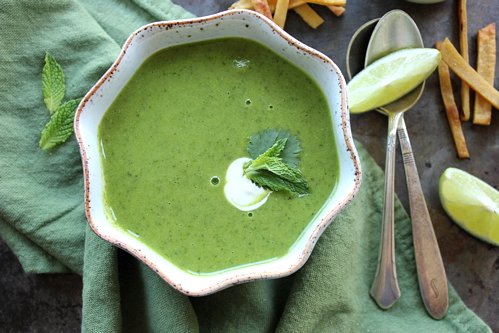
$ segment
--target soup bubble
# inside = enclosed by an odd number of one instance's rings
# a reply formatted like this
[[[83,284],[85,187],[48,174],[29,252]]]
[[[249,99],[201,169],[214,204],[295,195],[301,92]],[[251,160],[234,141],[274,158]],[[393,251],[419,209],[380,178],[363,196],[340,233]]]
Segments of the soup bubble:
[[[214,186],[218,186],[220,182],[220,178],[217,176],[213,176],[212,178],[211,176],[210,183]]]

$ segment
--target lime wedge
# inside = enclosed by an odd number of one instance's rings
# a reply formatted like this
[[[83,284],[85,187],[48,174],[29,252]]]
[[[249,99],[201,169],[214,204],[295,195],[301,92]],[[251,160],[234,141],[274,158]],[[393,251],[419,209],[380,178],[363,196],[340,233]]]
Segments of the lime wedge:
[[[499,192],[491,186],[467,172],[454,168],[449,168],[441,175],[439,182],[439,193],[441,202],[444,209],[454,222],[471,234],[478,238],[489,243],[499,246]]]
[[[361,113],[385,105],[394,101],[411,91],[424,81],[437,67],[441,57],[438,50],[430,48],[412,48],[410,49],[405,49],[394,52],[374,62],[359,73],[348,83],[349,107],[351,113]]]

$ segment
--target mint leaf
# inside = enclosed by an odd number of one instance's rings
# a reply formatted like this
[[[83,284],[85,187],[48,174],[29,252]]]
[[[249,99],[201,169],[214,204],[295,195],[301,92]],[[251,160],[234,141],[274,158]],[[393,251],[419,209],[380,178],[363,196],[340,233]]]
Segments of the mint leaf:
[[[276,143],[280,139],[286,139],[286,144],[280,155],[284,162],[289,165],[296,168],[299,166],[299,155],[302,149],[301,148],[299,140],[287,130],[275,129],[267,129],[250,137],[249,144],[247,150],[251,158],[255,159],[266,151]]]
[[[42,73],[42,91],[45,104],[49,111],[51,115],[58,109],[65,94],[65,79],[63,71],[61,67],[57,62],[50,54],[46,53],[45,58],[45,62]]]
[[[246,163],[245,167],[245,171],[249,172],[252,170],[257,170],[264,166],[267,161],[278,157],[284,148],[286,144],[287,139],[280,139],[270,148],[255,159]]]
[[[296,150],[296,147],[300,148],[298,139],[291,135],[287,131],[271,130],[266,130],[253,136],[248,147],[248,152],[254,153],[270,143],[274,137],[275,141],[269,147],[254,159],[246,163],[243,167],[243,172],[245,176],[259,186],[275,191],[287,191],[296,196],[304,195],[309,193],[309,187],[301,172],[298,168],[296,164],[289,164],[285,162],[289,160],[291,155],[294,163],[298,163],[299,159],[299,151],[302,149]],[[289,155],[290,149],[288,155],[284,155],[291,137],[295,149],[293,154]],[[278,138],[280,133],[285,133],[289,136],[282,138]]]
[[[251,176],[251,180],[260,186],[264,188],[268,189],[272,191],[285,191],[289,192],[292,196],[301,196],[309,194],[309,186],[304,180],[299,182],[292,182],[288,180],[282,178],[270,172],[262,170],[264,171],[259,171]]]
[[[273,157],[277,157],[281,154],[285,147],[287,142],[287,138],[283,138],[285,139],[280,139],[276,141],[273,145],[257,158]]]
[[[39,142],[40,149],[46,150],[54,147],[59,144],[65,142],[70,137],[73,132],[73,120],[76,109],[81,99],[73,99],[61,105],[52,116],[49,122],[45,126],[41,134],[41,138]]]
[[[283,162],[281,158],[277,157],[262,157],[262,154],[260,157],[245,164],[244,169],[244,174],[249,177],[255,172],[261,170],[266,170],[271,172],[281,177],[291,181],[300,181],[303,177],[300,171],[291,167]]]
[[[267,170],[268,168],[268,164],[272,163],[273,162],[281,162],[282,164],[282,159],[278,157],[267,157],[262,154],[256,160],[252,160],[244,164],[244,173],[245,175],[250,174],[254,171],[263,170]]]
[[[266,170],[267,170],[283,178],[292,182],[299,182],[304,181],[303,176],[299,170],[293,169],[281,160],[274,159],[274,160],[269,161],[265,164]]]

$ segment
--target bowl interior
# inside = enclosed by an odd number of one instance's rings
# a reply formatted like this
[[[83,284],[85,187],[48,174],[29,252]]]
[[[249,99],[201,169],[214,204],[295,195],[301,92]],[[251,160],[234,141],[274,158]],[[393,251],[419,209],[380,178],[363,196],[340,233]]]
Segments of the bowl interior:
[[[85,175],[85,188],[86,214],[92,228],[101,237],[132,253],[147,264],[173,286],[184,293],[192,295],[205,295],[234,284],[250,280],[288,275],[300,268],[309,256],[317,239],[332,219],[354,196],[360,183],[360,166],[351,137],[346,99],[346,86],[340,71],[334,63],[322,54],[300,43],[288,35],[268,20],[253,12],[240,10],[226,12],[198,19],[154,23],[141,28],[132,34],[127,41],[118,59],[84,98],[77,111],[75,126],[76,133],[81,149]],[[241,37],[259,42],[296,65],[311,76],[323,91],[329,105],[333,130],[339,157],[339,181],[320,211],[303,232],[287,255],[278,259],[228,270],[209,275],[193,275],[179,269],[164,258],[131,235],[121,230],[107,214],[104,199],[104,185],[100,159],[101,144],[98,139],[98,126],[104,114],[122,89],[140,66],[150,55],[166,47],[228,37]]]

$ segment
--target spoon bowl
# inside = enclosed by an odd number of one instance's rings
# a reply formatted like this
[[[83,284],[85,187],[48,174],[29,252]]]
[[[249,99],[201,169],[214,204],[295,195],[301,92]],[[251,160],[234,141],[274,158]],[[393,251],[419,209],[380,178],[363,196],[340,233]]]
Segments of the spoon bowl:
[[[391,53],[404,48],[413,48],[424,47],[422,38],[418,28],[414,21],[404,12],[400,10],[393,10],[384,15],[374,29],[369,40],[365,55],[364,66],[366,67],[375,61]],[[408,110],[418,102],[424,90],[425,83],[423,83],[402,97],[395,101],[379,108],[380,111],[386,114],[388,112],[404,112]]]
[[[421,35],[413,36],[414,34],[408,32],[412,29],[417,28],[411,18],[412,24],[408,24],[407,20],[398,18],[392,21],[391,15],[387,17],[390,18],[382,24],[378,24],[379,18],[374,19],[367,22],[358,28],[352,37],[347,48],[346,61],[347,69],[347,73],[349,80],[372,62],[388,54],[403,48],[409,48],[422,47],[423,43]],[[393,102],[378,108],[375,110],[386,115],[387,111],[406,111],[416,104],[420,98],[424,90],[425,83],[424,82],[402,97]],[[390,27],[393,34],[393,29],[399,29],[399,25],[402,27],[400,34],[409,35],[408,37],[391,39],[390,32],[386,27]],[[387,40],[382,44],[386,47],[389,47],[389,51],[385,51],[381,46],[377,45],[371,41],[375,35],[380,36]],[[391,11],[384,16],[384,20],[388,14],[393,15]],[[398,12],[402,12],[397,10],[395,14],[399,16]],[[371,61],[367,62],[368,58]]]
[[[347,48],[346,60],[346,64],[347,74],[350,81],[358,72],[364,69],[364,61],[367,49],[368,44],[379,18],[377,18],[372,20],[365,23],[356,30],[351,39]]]

